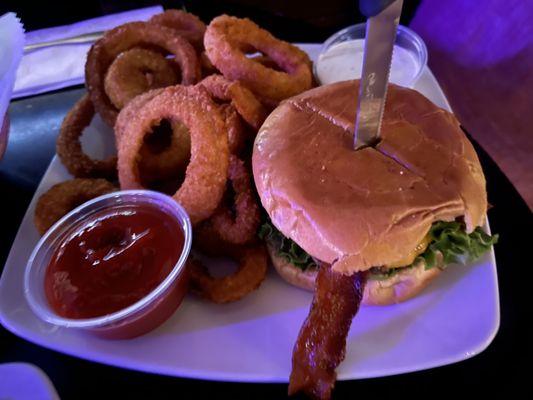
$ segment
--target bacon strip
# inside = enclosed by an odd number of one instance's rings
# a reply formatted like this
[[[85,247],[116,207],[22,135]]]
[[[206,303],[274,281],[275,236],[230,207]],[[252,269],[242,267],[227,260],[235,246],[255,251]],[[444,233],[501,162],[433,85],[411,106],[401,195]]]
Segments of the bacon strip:
[[[351,276],[342,275],[331,270],[330,265],[321,263],[317,278],[314,297],[309,314],[301,329],[293,351],[292,366],[289,387],[289,395],[302,391],[311,397],[324,400],[330,399],[336,378],[336,368],[345,356],[346,338],[353,318],[357,312],[362,299],[366,280],[366,273],[357,273]]]

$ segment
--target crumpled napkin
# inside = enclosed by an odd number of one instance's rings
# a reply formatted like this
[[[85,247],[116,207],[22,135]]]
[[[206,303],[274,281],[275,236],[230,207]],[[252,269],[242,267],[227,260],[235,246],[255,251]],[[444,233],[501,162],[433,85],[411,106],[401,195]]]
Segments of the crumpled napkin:
[[[5,14],[0,17],[0,105],[0,126],[1,126],[8,106],[11,98],[13,88],[13,84],[15,80],[15,74],[23,53],[24,39],[24,30],[23,26],[18,18],[15,14],[10,12]]]
[[[79,84],[84,83],[84,70],[86,55],[92,43],[61,45],[34,50],[24,54],[17,73],[15,85],[13,92],[13,98],[28,96]],[[77,36],[83,34],[98,32],[108,30],[126,22],[147,20],[153,15],[163,11],[161,5],[109,15],[59,27],[48,28],[27,33],[25,37],[27,44],[31,44]]]

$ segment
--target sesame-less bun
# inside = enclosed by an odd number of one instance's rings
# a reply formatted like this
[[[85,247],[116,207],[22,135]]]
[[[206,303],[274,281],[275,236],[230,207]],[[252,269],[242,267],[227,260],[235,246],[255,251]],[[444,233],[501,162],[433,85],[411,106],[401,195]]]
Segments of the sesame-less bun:
[[[420,261],[410,268],[406,268],[401,270],[389,278],[385,279],[373,279],[372,274],[366,283],[362,303],[366,305],[389,305],[405,301],[419,294],[442,270],[436,266],[427,270],[424,267],[424,262]],[[279,255],[275,249],[267,243],[267,249],[273,265],[279,274],[284,280],[293,285],[302,289],[313,292],[318,269],[317,268],[302,270],[295,266]]]
[[[422,240],[436,221],[450,221],[463,216],[468,233],[482,223],[487,206],[484,176],[475,151],[452,114],[436,106],[417,91],[393,85],[389,87],[381,134],[381,142],[374,148],[370,147],[355,151],[352,147],[359,81],[345,81],[317,88],[287,100],[272,112],[259,131],[255,143],[252,162],[255,183],[263,205],[275,226],[315,258],[331,264],[333,269],[341,273],[350,274],[376,266],[389,265],[406,258]]]
[[[310,291],[314,291],[315,282],[318,269],[314,268],[305,270],[300,269],[278,254],[277,249],[267,242],[267,250],[273,265],[280,276],[289,283],[297,287]]]

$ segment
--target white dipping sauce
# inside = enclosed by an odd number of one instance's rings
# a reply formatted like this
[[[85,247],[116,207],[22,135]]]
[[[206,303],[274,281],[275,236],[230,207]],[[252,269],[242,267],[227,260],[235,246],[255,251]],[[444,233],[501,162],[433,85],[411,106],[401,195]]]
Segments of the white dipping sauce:
[[[362,70],[364,47],[364,39],[357,39],[339,43],[331,46],[326,52],[320,55],[317,61],[316,66],[317,77],[321,84],[327,84],[335,82],[361,78]],[[417,58],[409,51],[401,47],[394,45],[390,77],[390,81],[399,85],[409,87],[413,85],[413,81],[420,68]]]

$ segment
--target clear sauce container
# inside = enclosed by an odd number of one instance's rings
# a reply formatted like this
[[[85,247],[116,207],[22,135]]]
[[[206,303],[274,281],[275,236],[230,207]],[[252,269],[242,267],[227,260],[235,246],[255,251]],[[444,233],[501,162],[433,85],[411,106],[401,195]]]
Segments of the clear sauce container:
[[[187,291],[188,279],[186,264],[192,241],[192,227],[187,213],[174,199],[161,193],[144,190],[130,190],[110,193],[89,201],[70,212],[49,229],[36,246],[27,264],[24,279],[24,294],[33,312],[42,320],[59,327],[84,330],[101,337],[112,339],[125,339],[139,336],[152,330],[168,319],[180,305]],[[177,261],[163,281],[144,297],[127,307],[111,313],[95,317],[82,319],[70,318],[59,315],[50,304],[45,293],[45,276],[52,256],[72,227],[102,210],[119,206],[142,205],[158,208],[179,223],[184,239],[183,248]]]
[[[362,23],[348,27],[336,33],[326,40],[314,65],[314,74],[320,84],[327,84],[335,82],[360,78],[362,70],[366,24]],[[390,76],[390,82],[406,87],[413,87],[421,75],[427,63],[427,50],[423,40],[414,32],[405,26],[399,26],[394,47]]]

